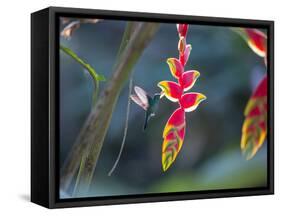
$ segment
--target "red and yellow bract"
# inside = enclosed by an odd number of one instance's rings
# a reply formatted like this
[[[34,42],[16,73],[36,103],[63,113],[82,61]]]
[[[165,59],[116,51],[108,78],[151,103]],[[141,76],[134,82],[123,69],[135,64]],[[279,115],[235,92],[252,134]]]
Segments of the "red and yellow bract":
[[[192,47],[190,44],[186,44],[186,37],[189,27],[187,24],[178,24],[177,27],[179,38],[178,48],[179,52],[179,58],[168,58],[167,63],[170,69],[172,76],[177,79],[177,82],[169,81],[162,81],[157,84],[162,89],[161,97],[165,96],[168,99],[173,102],[178,102],[179,108],[174,111],[168,120],[166,124],[163,132],[162,157],[162,167],[165,172],[175,160],[182,146],[184,140],[186,125],[185,112],[190,112],[196,109],[199,104],[207,98],[203,94],[194,92],[186,93],[185,92],[192,88],[200,74],[198,71],[194,70],[184,71],[184,68],[189,58]]]
[[[245,118],[242,129],[241,147],[242,151],[246,156],[247,159],[251,159],[256,153],[263,144],[267,134],[267,76],[265,76],[258,85],[247,104],[244,114]]]
[[[245,32],[247,36],[247,42],[250,48],[258,55],[262,57],[265,57],[267,52],[267,39],[266,35],[262,32],[256,29],[245,28]]]
[[[267,81],[268,83],[267,75],[266,74],[262,80],[259,83],[254,91],[247,104],[244,112],[245,118],[242,128],[241,147],[242,152],[245,154],[247,159],[253,158],[264,142],[267,134]],[[267,50],[267,39],[266,35],[262,32],[256,29],[246,28],[238,28],[237,32],[242,36],[247,43],[250,48],[259,56],[264,58],[266,66]]]
[[[264,58],[264,61],[266,65],[267,63],[267,38],[266,34],[261,31],[257,29],[249,28],[233,28],[233,30],[239,34],[245,41],[252,50],[254,52],[259,56]]]

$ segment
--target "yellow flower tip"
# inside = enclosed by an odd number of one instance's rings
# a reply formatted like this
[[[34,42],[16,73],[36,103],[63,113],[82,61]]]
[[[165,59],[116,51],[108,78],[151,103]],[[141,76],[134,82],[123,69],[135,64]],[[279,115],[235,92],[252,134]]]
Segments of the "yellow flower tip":
[[[191,109],[191,111],[195,110],[201,102],[202,102],[208,98],[204,95],[200,93],[199,93],[198,97],[196,101],[196,105],[192,108],[194,109]]]
[[[170,68],[176,70],[177,68],[176,69],[176,64],[180,64],[178,59],[174,58],[168,58],[166,61],[169,66],[170,67],[172,67]]]
[[[254,156],[253,154],[250,154],[245,157],[247,161],[252,159]]]
[[[163,93],[164,95],[165,93],[165,87],[163,82],[159,82],[157,85],[160,89],[161,87],[162,92],[161,90],[161,97]]]
[[[242,151],[242,155],[244,156],[247,161],[252,159],[254,157],[255,153],[253,152],[251,152],[253,151],[246,148],[245,147]]]
[[[244,151],[246,146],[246,143],[245,140],[246,142],[246,138],[245,134],[242,134],[240,146],[242,153]]]
[[[200,72],[196,70],[194,72],[194,79],[197,80],[200,76]]]
[[[171,64],[174,58],[169,58],[165,61],[169,64]]]
[[[260,147],[255,146],[255,144],[251,142],[247,142],[249,143],[243,143],[243,146],[241,142],[241,147],[242,153],[246,160],[249,160],[253,158],[256,154],[259,148]],[[243,142],[246,140],[242,141]]]
[[[166,164],[164,164],[166,165],[162,164],[162,168],[165,173],[171,165],[173,163],[171,162]]]
[[[169,91],[169,89],[167,87],[167,81],[162,81],[157,84],[157,85],[160,89],[161,87],[162,92],[161,90],[161,96],[162,98],[165,94],[166,93],[170,92]]]
[[[171,71],[174,71],[175,70],[175,66],[173,62],[174,61],[173,58],[168,58],[166,62],[167,62],[168,66],[169,66]]]
[[[199,94],[198,99],[198,103],[200,103],[208,98],[204,95],[200,93]]]

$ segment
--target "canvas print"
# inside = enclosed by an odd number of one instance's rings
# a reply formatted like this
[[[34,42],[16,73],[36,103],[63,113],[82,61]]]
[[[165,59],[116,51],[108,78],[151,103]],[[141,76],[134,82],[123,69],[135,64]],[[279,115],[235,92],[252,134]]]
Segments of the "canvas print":
[[[187,23],[155,22],[142,22],[113,19],[60,17],[59,77],[59,198],[63,199],[170,193],[233,189],[258,188],[267,186],[267,116],[268,112],[267,99],[267,30],[243,27],[217,26]]]

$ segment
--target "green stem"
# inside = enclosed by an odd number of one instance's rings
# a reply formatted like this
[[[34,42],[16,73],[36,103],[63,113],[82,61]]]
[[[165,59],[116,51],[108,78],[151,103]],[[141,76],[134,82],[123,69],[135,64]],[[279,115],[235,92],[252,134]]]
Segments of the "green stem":
[[[78,56],[74,51],[69,48],[66,47],[62,45],[60,45],[60,50],[62,50],[62,51],[73,59],[80,64],[83,68],[87,70],[93,79],[94,83],[94,88],[93,99],[93,105],[96,101],[98,96],[99,90],[99,82],[101,81],[105,81],[105,77],[102,75],[98,74],[95,70],[91,65],[87,63]]]
[[[116,168],[118,164],[122,154],[124,148],[127,135],[129,119],[130,108],[130,104],[131,100],[130,97],[132,92],[133,84],[133,72],[132,74],[129,83],[128,100],[127,104],[126,117],[124,131],[122,140],[119,152],[114,164],[110,171],[109,170],[108,176],[111,176],[114,171]]]

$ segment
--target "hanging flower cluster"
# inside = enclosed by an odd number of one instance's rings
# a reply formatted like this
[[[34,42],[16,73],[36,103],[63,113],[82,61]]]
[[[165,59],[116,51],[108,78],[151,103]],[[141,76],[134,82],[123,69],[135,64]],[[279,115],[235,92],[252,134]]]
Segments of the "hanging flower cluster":
[[[184,68],[189,58],[192,47],[190,44],[186,44],[186,37],[188,30],[189,26],[186,24],[177,24],[177,29],[179,36],[178,48],[179,52],[179,58],[172,58],[166,59],[170,70],[173,77],[176,78],[177,82],[169,81],[162,81],[157,84],[162,90],[161,96],[164,96],[171,101],[179,103],[179,108],[175,110],[168,120],[165,127],[163,132],[162,157],[162,167],[165,172],[175,160],[182,146],[185,134],[186,123],[185,118],[185,112],[190,112],[196,109],[199,104],[207,98],[203,94],[195,92],[185,92],[192,88],[200,74],[198,71],[194,70],[184,71]]]
[[[244,114],[245,118],[242,129],[241,147],[242,151],[246,156],[247,159],[251,159],[256,153],[263,144],[267,134],[267,80],[267,76],[264,77],[260,82],[254,91],[247,104]]]
[[[250,159],[255,156],[255,155],[265,141],[267,133],[267,82],[268,84],[267,73],[261,80],[253,92],[247,104],[244,112],[245,118],[242,129],[241,146],[241,150],[245,155],[247,159]],[[247,43],[250,48],[259,56],[263,58],[266,66],[267,60],[267,36],[262,32],[256,29],[248,28],[236,28],[235,31],[238,32]]]

